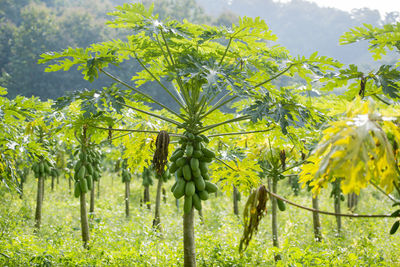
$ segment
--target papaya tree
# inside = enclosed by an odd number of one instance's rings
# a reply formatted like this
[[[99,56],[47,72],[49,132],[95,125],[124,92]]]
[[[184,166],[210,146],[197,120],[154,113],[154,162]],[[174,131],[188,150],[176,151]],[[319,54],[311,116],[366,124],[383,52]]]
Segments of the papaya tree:
[[[178,138],[179,146],[172,154],[170,172],[175,174],[177,181],[173,188],[174,196],[178,199],[185,196],[183,222],[184,244],[184,266],[195,266],[194,219],[193,207],[201,211],[202,202],[208,199],[209,194],[217,190],[216,185],[210,181],[211,177],[208,166],[215,158],[215,152],[207,148],[209,140],[204,133],[231,123],[251,120],[256,121],[264,117],[280,125],[285,134],[289,125],[307,123],[310,111],[305,107],[296,103],[291,91],[278,89],[271,82],[280,77],[298,75],[310,83],[312,79],[308,75],[337,67],[338,63],[328,58],[319,56],[315,53],[308,58],[302,57],[290,57],[284,48],[271,44],[276,38],[263,20],[244,17],[230,28],[199,25],[167,19],[159,20],[157,15],[152,14],[152,5],[148,10],[142,4],[125,4],[110,14],[114,19],[107,24],[115,28],[129,29],[132,34],[127,36],[126,40],[117,40],[95,44],[87,48],[67,49],[61,52],[43,53],[40,63],[54,62],[45,71],[67,70],[74,65],[78,65],[86,80],[92,81],[102,74],[119,84],[128,88],[129,93],[115,92],[119,97],[106,97],[115,108],[126,107],[136,112],[140,112],[174,125],[177,129],[175,134]],[[143,70],[133,74],[134,85],[125,82],[108,68],[112,65],[117,65],[131,59],[139,63]],[[231,118],[212,116],[222,107],[241,98],[249,98],[249,105]],[[155,98],[140,90],[140,86],[151,81],[170,96],[175,106],[169,107]],[[166,110],[167,115],[159,115],[154,112],[144,110],[134,104],[127,103],[134,93],[144,101],[148,101]],[[162,141],[158,146],[163,147],[157,155],[156,171],[160,174],[164,172],[168,155],[166,142]]]

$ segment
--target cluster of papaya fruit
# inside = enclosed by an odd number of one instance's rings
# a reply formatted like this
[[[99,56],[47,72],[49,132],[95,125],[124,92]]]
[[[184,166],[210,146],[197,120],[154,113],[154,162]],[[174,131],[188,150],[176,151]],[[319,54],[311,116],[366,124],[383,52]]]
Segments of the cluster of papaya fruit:
[[[80,150],[78,150],[79,155],[79,159],[76,163],[74,167],[75,174],[74,175],[75,184],[74,185],[74,196],[79,197],[82,193],[86,193],[90,190],[92,190],[93,185],[93,181],[98,181],[100,177],[100,171],[101,173],[100,164],[101,157],[99,152],[92,147],[86,147],[82,146]]]
[[[171,164],[169,168],[169,173],[175,173],[177,179],[171,190],[175,198],[179,199],[185,195],[184,208],[184,212],[189,213],[194,206],[198,211],[202,209],[201,201],[204,201],[208,199],[210,193],[215,193],[218,189],[216,185],[209,181],[208,165],[215,157],[215,153],[205,147],[209,140],[205,135],[195,135],[189,132],[185,132],[179,142],[181,146],[175,150],[170,158]]]
[[[32,166],[32,169],[36,178],[48,176],[53,174],[51,173],[54,172],[54,170],[56,170],[51,163],[47,160],[43,158],[41,158],[39,162],[35,162]]]

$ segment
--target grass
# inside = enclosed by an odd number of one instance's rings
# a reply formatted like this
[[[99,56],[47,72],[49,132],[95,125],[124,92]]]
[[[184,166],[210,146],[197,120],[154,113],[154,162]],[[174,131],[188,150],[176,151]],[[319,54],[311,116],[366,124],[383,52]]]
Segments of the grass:
[[[167,184],[167,203],[163,203],[161,212],[162,236],[152,230],[153,211],[139,205],[142,194],[141,180],[136,180],[131,183],[131,216],[127,220],[124,213],[124,187],[119,178],[111,179],[111,174],[102,178],[100,199],[96,199],[95,214],[91,224],[90,249],[86,250],[82,247],[79,216],[79,200],[73,197],[69,191],[67,182],[62,178],[53,193],[50,189],[49,181],[46,181],[42,223],[40,231],[34,235],[34,219],[36,187],[34,179],[28,179],[23,200],[4,189],[0,189],[0,266],[183,266],[182,213],[177,211],[174,198],[169,191],[172,181]],[[378,219],[353,219],[343,218],[343,227],[341,235],[337,235],[335,217],[321,215],[323,242],[315,242],[313,237],[312,213],[289,206],[285,212],[279,212],[279,249],[272,247],[271,226],[270,214],[263,218],[258,232],[243,255],[238,254],[238,245],[243,231],[241,220],[233,214],[233,206],[229,197],[219,193],[219,197],[212,197],[203,205],[204,225],[196,215],[195,227],[197,262],[199,266],[389,266],[400,266],[400,234],[390,235],[389,230],[394,220],[390,218]],[[391,212],[391,203],[382,195],[374,191],[364,190],[361,195],[357,212],[368,214],[381,214]],[[311,198],[304,189],[299,196],[294,196],[284,180],[280,185],[280,193],[288,198],[306,206],[311,206]],[[320,197],[320,209],[325,210],[333,210],[333,200],[329,198],[327,189]],[[275,264],[274,259],[275,252],[283,256],[281,261]],[[155,185],[151,189],[151,200],[155,199]],[[343,202],[342,209],[347,212]],[[245,200],[240,203],[242,209]]]

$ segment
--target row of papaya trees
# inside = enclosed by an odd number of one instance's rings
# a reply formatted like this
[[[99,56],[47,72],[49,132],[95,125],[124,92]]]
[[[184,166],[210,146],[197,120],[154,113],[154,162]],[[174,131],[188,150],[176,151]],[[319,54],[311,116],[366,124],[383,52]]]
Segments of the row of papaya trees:
[[[108,26],[129,32],[125,39],[92,44],[86,48],[69,48],[59,52],[49,52],[42,55],[39,63],[47,64],[46,71],[68,70],[75,66],[89,82],[105,74],[110,80],[110,86],[97,90],[75,91],[51,103],[19,97],[11,101],[2,96],[1,117],[1,178],[5,186],[21,185],[23,176],[16,172],[26,167],[32,168],[38,183],[37,192],[36,227],[40,227],[41,208],[45,176],[57,176],[57,166],[68,167],[63,171],[69,179],[73,193],[80,201],[82,236],[85,248],[89,248],[88,213],[86,209],[86,193],[91,193],[90,215],[94,210],[95,187],[101,182],[102,166],[106,160],[119,163],[115,170],[120,171],[125,187],[126,213],[129,217],[129,185],[133,174],[142,174],[144,187],[143,204],[148,204],[151,175],[158,178],[154,225],[160,231],[159,206],[163,184],[170,179],[175,180],[171,189],[173,196],[183,204],[184,266],[196,266],[194,227],[194,209],[201,214],[203,201],[209,201],[209,195],[218,191],[232,192],[236,204],[241,194],[249,196],[243,214],[245,228],[239,249],[244,251],[266,210],[266,200],[271,199],[273,245],[278,246],[277,209],[285,210],[285,202],[296,205],[277,194],[279,181],[287,179],[298,192],[300,183],[312,191],[313,214],[316,239],[321,240],[317,194],[332,183],[335,210],[340,230],[340,200],[343,194],[358,194],[362,188],[371,185],[391,199],[396,207],[400,200],[390,194],[395,191],[400,194],[399,163],[398,145],[400,141],[398,107],[400,74],[398,59],[377,69],[366,72],[354,65],[346,66],[335,60],[315,53],[307,57],[290,55],[286,49],[274,43],[276,38],[262,19],[243,17],[229,28],[193,24],[187,21],[161,20],[142,4],[125,4],[109,14],[115,19],[108,21]],[[370,50],[377,59],[390,50],[400,51],[398,38],[400,27],[400,23],[374,28],[368,25],[354,29],[342,36],[341,43],[345,44],[367,39],[370,43]],[[118,76],[118,70],[131,60],[136,61],[143,69],[129,77],[134,82],[129,82]],[[150,83],[172,99],[173,105],[169,105],[141,90],[141,85]],[[397,217],[390,232],[395,233],[399,225],[400,209],[385,217]],[[24,152],[33,164],[18,162],[18,156]],[[60,150],[67,151],[67,161],[55,156]],[[17,190],[22,194],[22,186],[16,186]],[[107,156],[101,154],[102,150],[108,150]],[[6,90],[2,88],[0,93],[5,96]]]

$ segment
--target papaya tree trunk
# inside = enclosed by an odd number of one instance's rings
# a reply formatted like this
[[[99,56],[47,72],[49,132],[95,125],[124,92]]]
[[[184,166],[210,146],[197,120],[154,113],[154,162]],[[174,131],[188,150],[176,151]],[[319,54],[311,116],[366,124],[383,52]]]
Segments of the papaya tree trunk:
[[[55,177],[53,176],[51,176],[51,190],[53,193],[54,189],[55,181]]]
[[[130,215],[129,203],[130,191],[130,183],[129,181],[125,181],[125,209],[126,217],[129,217]]]
[[[43,176],[41,182],[41,202],[43,203],[44,196],[45,192],[45,180],[46,178],[47,177]]]
[[[161,230],[160,223],[160,208],[161,196],[161,192],[163,181],[162,177],[158,177],[157,191],[156,196],[155,210],[155,214],[153,222],[153,228],[154,228],[160,231]]]
[[[83,243],[83,247],[87,249],[88,248],[89,236],[89,227],[87,211],[86,204],[86,193],[81,192],[80,199],[80,207],[81,225],[82,239]]]
[[[334,209],[335,213],[340,214],[341,212],[341,194],[340,190],[336,190],[334,196]],[[337,227],[338,235],[340,235],[341,229],[341,216],[335,216],[336,218]],[[340,184],[339,185],[340,187]]]
[[[194,228],[194,217],[193,206],[190,212],[183,215],[183,219],[184,245],[184,267],[195,267],[196,265],[195,245]]]
[[[69,193],[72,193],[72,184],[71,183],[72,179],[71,175],[68,175],[68,183]]]
[[[98,179],[97,184],[97,197],[99,200],[100,196],[100,179]]]
[[[233,210],[235,215],[238,216],[239,216],[239,212],[238,197],[238,191],[236,187],[234,185],[233,187]]]
[[[24,180],[21,176],[21,180],[19,185],[20,195],[20,199],[24,198],[23,197],[24,182]]]
[[[90,191],[90,206],[89,213],[91,216],[92,217],[94,216],[94,212],[95,200],[95,182],[93,179],[93,183],[92,188]]]
[[[150,196],[149,186],[145,186],[144,191],[144,203],[148,206],[146,207],[150,210],[151,209]]]
[[[315,212],[313,212],[313,224],[315,240],[318,242],[322,241],[321,225],[320,220],[319,213]],[[319,208],[319,204],[318,197],[316,196],[312,198],[312,206],[313,208],[318,210]]]
[[[167,203],[167,199],[166,190],[163,186],[162,190],[163,200],[164,203]]]
[[[277,202],[276,198],[272,197],[271,199],[271,203],[272,207],[271,210],[272,222],[273,246],[278,247],[279,247],[278,234],[277,212]],[[274,193],[276,193],[277,189],[277,179],[275,178],[268,178],[268,185],[270,190]],[[272,179],[272,184],[271,182]]]
[[[43,194],[43,185],[44,177],[40,176],[38,179],[37,190],[36,206],[35,217],[35,231],[40,229],[41,223],[42,212]]]
[[[277,202],[276,198],[272,197],[271,196],[271,201],[272,209],[271,207],[272,225],[272,234],[273,246],[278,247],[279,247],[278,230],[277,209]],[[278,179],[277,177],[272,177],[272,179],[268,177],[268,184],[269,188],[272,192],[276,194],[277,193]],[[281,256],[277,253],[274,257],[275,261],[277,261],[281,260]],[[272,186],[271,183],[271,179],[272,181]]]

